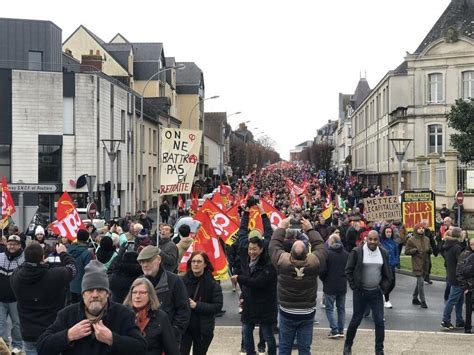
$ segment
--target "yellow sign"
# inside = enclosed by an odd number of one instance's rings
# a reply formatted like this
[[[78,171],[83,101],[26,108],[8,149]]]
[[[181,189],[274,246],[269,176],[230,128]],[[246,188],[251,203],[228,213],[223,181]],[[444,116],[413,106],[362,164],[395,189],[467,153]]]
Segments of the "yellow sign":
[[[426,221],[428,227],[431,231],[435,231],[435,194],[431,191],[416,192],[406,191],[402,193],[402,217],[403,223],[407,231],[413,231],[415,225],[423,221]]]

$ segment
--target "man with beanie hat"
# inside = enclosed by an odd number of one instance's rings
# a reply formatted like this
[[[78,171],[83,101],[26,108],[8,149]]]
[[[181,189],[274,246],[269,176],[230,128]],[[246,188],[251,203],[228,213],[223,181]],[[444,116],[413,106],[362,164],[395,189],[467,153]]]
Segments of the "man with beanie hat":
[[[91,261],[92,257],[91,253],[88,248],[89,232],[81,228],[77,233],[77,239],[75,243],[69,244],[67,248],[70,255],[74,257],[77,270],[76,276],[73,279],[70,284],[71,299],[71,303],[75,303],[80,302],[82,293],[81,284],[84,273],[84,269],[87,264]]]
[[[59,312],[55,321],[41,336],[38,342],[38,354],[85,354],[89,355],[102,354],[144,354],[146,350],[146,342],[135,322],[135,314],[130,309],[123,305],[109,300],[110,290],[105,266],[97,260],[92,260],[86,265],[82,283],[82,302],[70,305]]]
[[[415,233],[407,241],[405,249],[405,254],[411,256],[412,260],[412,270],[417,279],[417,281],[413,296],[412,305],[421,305],[421,308],[427,308],[424,291],[424,281],[425,277],[428,273],[429,267],[429,260],[432,250],[429,238],[425,236],[424,222],[421,222],[416,224],[413,231]],[[417,298],[419,294],[420,299]]]
[[[20,323],[16,300],[11,285],[10,286],[11,277],[15,270],[23,264],[24,260],[24,254],[21,245],[21,238],[17,235],[10,235],[8,238],[7,244],[5,252],[0,253],[0,328],[6,344],[9,344],[6,330],[7,326],[7,317],[10,316],[12,323],[11,335],[12,341],[12,354],[18,354],[21,352],[23,345],[20,329]]]
[[[16,298],[17,299],[21,333],[24,341],[24,350],[27,355],[36,354],[36,342],[45,329],[53,323],[56,316],[57,312],[65,306],[66,292],[71,281],[76,273],[76,269],[74,258],[67,253],[65,245],[59,244],[55,247],[63,266],[49,268],[48,264],[44,262],[44,254],[43,249],[38,242],[33,242],[27,246],[24,253],[25,261],[13,274],[11,278],[11,285]]]

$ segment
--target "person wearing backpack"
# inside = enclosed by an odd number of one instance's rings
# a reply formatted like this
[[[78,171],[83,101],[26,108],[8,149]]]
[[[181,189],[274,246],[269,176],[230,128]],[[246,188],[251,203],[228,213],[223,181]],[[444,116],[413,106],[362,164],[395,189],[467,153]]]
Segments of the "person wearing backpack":
[[[67,250],[70,255],[74,257],[77,270],[77,272],[75,276],[70,283],[70,289],[71,297],[70,302],[75,303],[79,302],[82,298],[82,294],[81,285],[85,267],[93,258],[91,253],[88,248],[88,242],[90,235],[88,231],[83,229],[80,229],[77,234],[77,241],[67,246]]]
[[[472,333],[472,301],[474,285],[474,238],[469,241],[467,248],[461,253],[456,269],[456,278],[459,285],[461,287],[464,289],[465,297],[465,312],[466,312],[464,329],[466,333]]]

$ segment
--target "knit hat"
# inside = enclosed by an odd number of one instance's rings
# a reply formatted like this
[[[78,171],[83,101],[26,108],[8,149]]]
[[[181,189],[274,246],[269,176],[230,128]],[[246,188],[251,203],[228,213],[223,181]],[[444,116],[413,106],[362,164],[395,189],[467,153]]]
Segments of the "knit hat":
[[[88,290],[97,289],[101,289],[105,290],[110,294],[109,285],[109,281],[106,273],[106,269],[103,264],[96,260],[92,260],[84,267],[84,275],[82,281],[81,288],[83,293]]]
[[[414,226],[414,230],[415,232],[420,228],[424,228],[424,223],[418,222],[420,223],[418,223]]]
[[[87,242],[89,238],[89,232],[87,230],[83,229],[79,229],[79,231],[77,233],[77,240],[80,241]]]
[[[254,229],[250,231],[248,235],[249,240],[255,237],[258,237],[259,239],[263,239],[262,233],[257,229]]]
[[[144,238],[148,236],[148,229],[144,228],[139,232],[139,233],[138,237],[140,238]]]
[[[35,231],[35,235],[36,235],[40,234],[45,235],[45,232],[43,227],[39,225],[39,226],[36,227]]]

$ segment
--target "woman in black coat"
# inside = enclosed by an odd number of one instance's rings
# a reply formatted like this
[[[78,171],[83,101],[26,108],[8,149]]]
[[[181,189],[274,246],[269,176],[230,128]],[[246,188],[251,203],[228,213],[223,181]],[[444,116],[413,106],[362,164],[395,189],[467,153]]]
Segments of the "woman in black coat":
[[[167,314],[159,308],[160,304],[153,286],[149,280],[143,277],[139,277],[133,283],[128,294],[123,304],[133,309],[135,313],[135,323],[139,328],[147,343],[147,355],[179,355],[178,344],[175,337],[173,329]]]
[[[191,311],[191,317],[189,325],[181,340],[181,354],[186,355],[190,353],[191,345],[193,348],[193,355],[202,355],[206,354],[214,335],[215,321],[216,314],[221,311],[223,304],[223,297],[221,287],[214,279],[212,275],[213,267],[209,260],[207,254],[201,251],[194,251],[191,255],[187,263],[187,272],[183,277],[183,281],[187,289]]]

